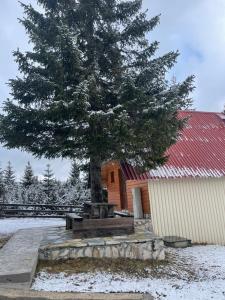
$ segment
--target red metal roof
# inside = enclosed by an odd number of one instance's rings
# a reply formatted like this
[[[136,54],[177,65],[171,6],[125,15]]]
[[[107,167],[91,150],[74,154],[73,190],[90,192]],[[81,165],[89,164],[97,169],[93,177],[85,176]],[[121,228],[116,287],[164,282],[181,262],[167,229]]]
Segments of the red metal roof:
[[[193,177],[218,177],[225,176],[225,115],[221,113],[190,111],[182,111],[178,114],[180,118],[184,118],[189,117],[186,127],[181,131],[177,143],[171,146],[166,153],[169,157],[167,163],[163,166],[140,175],[130,165],[124,164],[121,165],[126,178],[131,180],[138,179],[161,178]]]

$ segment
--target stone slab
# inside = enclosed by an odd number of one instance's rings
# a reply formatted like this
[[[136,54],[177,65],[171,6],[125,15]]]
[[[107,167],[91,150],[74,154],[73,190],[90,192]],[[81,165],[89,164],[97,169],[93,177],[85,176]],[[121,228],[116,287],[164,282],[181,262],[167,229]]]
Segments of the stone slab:
[[[104,246],[105,245],[105,241],[102,239],[91,239],[93,240],[89,239],[91,240],[87,240],[88,246]]]
[[[191,245],[191,240],[183,237],[173,236],[165,236],[163,239],[165,246],[176,248],[183,248],[190,247]]]
[[[29,286],[31,282],[37,265],[38,257],[38,251],[41,241],[43,237],[43,229],[33,229],[25,230],[19,230],[8,242],[0,251],[0,285],[4,284],[4,285],[10,286],[16,284],[23,286]]]

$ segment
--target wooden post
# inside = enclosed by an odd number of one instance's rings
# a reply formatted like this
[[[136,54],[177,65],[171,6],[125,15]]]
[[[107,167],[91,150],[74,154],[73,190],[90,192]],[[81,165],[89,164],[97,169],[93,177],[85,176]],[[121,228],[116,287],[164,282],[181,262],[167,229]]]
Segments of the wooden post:
[[[143,219],[143,212],[141,198],[141,189],[139,188],[133,188],[132,190],[133,204],[134,218],[137,219]]]

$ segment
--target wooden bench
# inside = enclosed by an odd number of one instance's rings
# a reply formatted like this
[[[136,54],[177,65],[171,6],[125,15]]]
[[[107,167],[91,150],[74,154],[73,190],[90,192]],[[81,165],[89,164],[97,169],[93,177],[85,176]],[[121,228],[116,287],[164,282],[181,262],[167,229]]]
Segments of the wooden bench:
[[[81,223],[83,220],[83,218],[78,215],[74,213],[70,213],[66,215],[66,229],[69,230],[73,229],[76,225],[74,224]]]
[[[125,218],[117,218],[95,219],[82,219],[84,220],[77,219],[73,219],[72,227],[75,238],[86,238],[101,237],[105,236],[122,235],[126,235],[134,233],[134,219],[132,218],[127,218],[123,217]]]

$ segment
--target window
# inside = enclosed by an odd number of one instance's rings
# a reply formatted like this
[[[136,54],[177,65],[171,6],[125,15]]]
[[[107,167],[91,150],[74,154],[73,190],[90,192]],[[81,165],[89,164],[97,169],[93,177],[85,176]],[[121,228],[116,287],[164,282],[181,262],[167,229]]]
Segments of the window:
[[[111,183],[114,183],[115,181],[114,172],[111,172],[110,175],[111,179]]]

